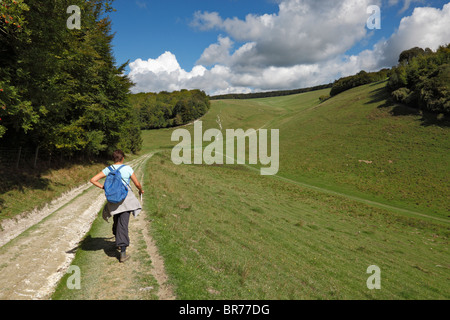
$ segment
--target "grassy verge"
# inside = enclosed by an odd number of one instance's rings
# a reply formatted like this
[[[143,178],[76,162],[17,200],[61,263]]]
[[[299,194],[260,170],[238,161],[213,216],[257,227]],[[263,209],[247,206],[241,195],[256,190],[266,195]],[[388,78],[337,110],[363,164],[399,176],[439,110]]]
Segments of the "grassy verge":
[[[180,299],[449,299],[450,293],[447,283],[450,264],[448,252],[448,230],[446,226],[397,215],[386,210],[375,208],[344,198],[321,193],[256,174],[242,166],[176,166],[171,163],[169,151],[155,156],[149,161],[145,184],[151,187],[146,205],[153,220],[153,233],[165,261],[167,270]],[[369,290],[365,284],[369,275],[365,272],[371,264],[381,268],[382,290]]]

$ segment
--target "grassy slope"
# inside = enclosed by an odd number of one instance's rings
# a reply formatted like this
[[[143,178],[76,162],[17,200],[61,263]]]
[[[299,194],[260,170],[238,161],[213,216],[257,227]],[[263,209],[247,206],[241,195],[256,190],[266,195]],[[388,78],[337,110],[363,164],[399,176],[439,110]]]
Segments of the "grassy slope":
[[[448,197],[450,186],[448,178],[450,163],[449,153],[450,143],[448,127],[423,125],[422,117],[402,106],[389,106],[383,89],[384,83],[368,85],[345,92],[314,108],[307,109],[279,124],[281,141],[280,160],[281,166],[280,175],[297,180],[306,181],[378,201],[406,208],[438,217],[447,217],[449,208]],[[393,111],[402,115],[392,116]],[[358,160],[373,161],[369,164]]]
[[[152,227],[168,272],[177,289],[179,299],[284,299],[445,298],[450,297],[447,281],[449,266],[447,228],[404,218],[400,219],[386,210],[375,208],[337,196],[332,196],[256,174],[242,166],[174,166],[170,160],[170,153],[156,155],[149,163],[150,171],[145,182],[151,194],[146,204],[154,221]],[[382,291],[369,291],[366,286],[366,269],[373,264],[379,266],[382,272]]]
[[[284,97],[244,100],[234,100],[212,101],[213,106],[209,113],[203,117],[203,130],[210,128],[218,128],[217,117],[221,120],[224,136],[226,128],[274,128],[280,130],[280,165],[279,176],[378,202],[441,218],[447,218],[450,207],[447,199],[450,189],[450,183],[447,179],[450,165],[448,154],[450,143],[448,126],[430,125],[412,110],[398,105],[390,105],[384,91],[385,81],[364,86],[347,91],[319,105],[318,96],[328,93],[329,89]],[[145,149],[169,148],[178,143],[169,141],[173,128],[154,131],[144,131]],[[359,162],[359,160],[372,161],[372,163]],[[193,126],[187,127],[192,133]]]
[[[449,298],[448,273],[450,266],[448,251],[448,224],[441,225],[401,215],[389,210],[374,207],[343,197],[315,191],[269,177],[263,177],[243,166],[173,166],[169,149],[149,161],[146,185],[151,188],[152,196],[146,204],[154,221],[154,233],[179,297],[183,299],[240,298],[246,299],[359,298]],[[388,106],[381,90],[383,83],[356,88],[318,105],[318,97],[325,92],[321,91],[286,97],[249,100],[227,100],[214,102],[211,111],[203,117],[204,129],[218,126],[216,122],[218,114],[224,128],[280,128],[280,175],[296,181],[306,182],[351,195],[379,201],[445,218],[448,189],[448,129],[437,126],[423,126],[418,115],[393,116],[391,112],[399,107]],[[382,291],[369,291],[366,286],[366,268],[372,264],[379,265],[382,273]],[[145,133],[146,145],[167,148],[176,143],[170,141],[170,130]],[[357,160],[372,160],[372,164],[361,163]]]

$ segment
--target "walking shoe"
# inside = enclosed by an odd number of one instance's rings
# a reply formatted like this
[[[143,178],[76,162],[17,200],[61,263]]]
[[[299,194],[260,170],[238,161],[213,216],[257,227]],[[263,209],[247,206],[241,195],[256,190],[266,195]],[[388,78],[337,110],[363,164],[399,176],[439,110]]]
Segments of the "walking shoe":
[[[120,253],[120,257],[119,261],[122,263],[129,259],[130,257],[130,255],[127,255],[126,252],[122,252]]]

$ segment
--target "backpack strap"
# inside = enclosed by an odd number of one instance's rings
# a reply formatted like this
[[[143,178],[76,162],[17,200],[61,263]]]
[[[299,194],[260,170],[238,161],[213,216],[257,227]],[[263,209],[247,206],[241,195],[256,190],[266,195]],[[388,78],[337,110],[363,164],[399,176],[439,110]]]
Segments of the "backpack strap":
[[[130,187],[129,183],[127,183],[122,177],[122,179],[128,187]],[[120,171],[121,168],[125,166],[126,165],[122,165],[116,170]]]
[[[110,166],[107,168],[111,171],[109,172],[116,171],[120,171],[121,168],[125,166],[126,165],[121,165],[119,168],[115,169],[111,166]],[[127,183],[122,177],[123,182],[129,187],[130,187],[129,183]]]

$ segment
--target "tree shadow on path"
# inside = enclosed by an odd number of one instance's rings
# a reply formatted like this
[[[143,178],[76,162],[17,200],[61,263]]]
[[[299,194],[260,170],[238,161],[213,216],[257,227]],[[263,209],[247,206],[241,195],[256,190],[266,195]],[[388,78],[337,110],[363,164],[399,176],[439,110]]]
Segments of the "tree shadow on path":
[[[115,244],[114,237],[107,238],[103,237],[92,237],[89,235],[80,242],[78,246],[66,252],[69,253],[75,253],[77,249],[81,249],[85,251],[96,251],[103,250],[105,254],[109,257],[113,257],[114,258],[119,259],[119,253],[117,249]]]

